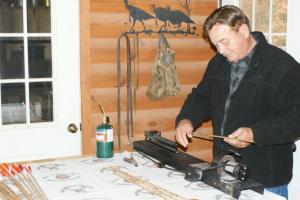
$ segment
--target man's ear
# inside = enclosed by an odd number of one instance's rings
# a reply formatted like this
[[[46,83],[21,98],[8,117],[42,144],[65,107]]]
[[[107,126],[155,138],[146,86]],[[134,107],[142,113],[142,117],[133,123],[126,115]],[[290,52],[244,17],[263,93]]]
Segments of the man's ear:
[[[242,24],[239,28],[239,32],[245,36],[247,39],[249,37],[250,33],[249,27],[245,24]]]

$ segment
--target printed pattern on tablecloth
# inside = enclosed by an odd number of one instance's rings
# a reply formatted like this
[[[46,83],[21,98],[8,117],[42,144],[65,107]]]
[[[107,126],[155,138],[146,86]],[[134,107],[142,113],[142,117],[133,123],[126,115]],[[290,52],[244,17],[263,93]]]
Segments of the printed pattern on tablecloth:
[[[114,166],[127,173],[138,178],[143,181],[148,182],[184,197],[188,199],[223,200],[233,200],[234,198],[201,182],[189,182],[184,179],[184,174],[176,171],[163,168],[158,168],[156,164],[142,155],[136,152],[131,153],[127,152],[114,154],[114,157],[107,159],[101,159],[93,157],[88,157],[75,159],[63,160],[45,163],[36,163],[32,164],[32,171],[37,180],[50,200],[113,200],[128,199],[132,200],[145,199],[153,200],[160,199],[158,195],[152,194],[147,190],[133,183],[128,182],[114,173],[110,167]],[[239,200],[283,200],[285,199],[267,192],[263,195],[257,193],[251,190],[246,190],[241,193]],[[124,162],[123,157],[129,158],[131,155],[139,165],[137,167],[130,163]]]

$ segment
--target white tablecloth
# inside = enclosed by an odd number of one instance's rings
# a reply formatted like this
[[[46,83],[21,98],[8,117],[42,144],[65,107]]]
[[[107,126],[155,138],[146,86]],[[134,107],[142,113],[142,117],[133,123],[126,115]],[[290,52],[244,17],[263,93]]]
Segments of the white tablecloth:
[[[123,161],[124,156],[129,158],[129,152],[115,154],[113,158],[104,160],[91,157],[62,160],[52,161],[54,162],[35,163],[31,164],[33,174],[36,179],[50,200],[123,200],[127,200],[147,199],[152,200],[160,199],[160,197],[152,194],[148,191],[134,184],[127,182],[122,178],[113,173],[109,168],[111,166],[119,166],[121,170],[134,176],[138,177],[142,180],[147,181],[155,185],[188,199],[213,200],[233,200],[234,198],[224,193],[201,182],[189,182],[184,179],[184,174],[162,168],[158,168],[148,159],[135,152],[133,154],[138,163],[138,167]],[[283,200],[285,199],[267,191],[262,195],[251,190],[244,190],[240,196],[239,200]]]

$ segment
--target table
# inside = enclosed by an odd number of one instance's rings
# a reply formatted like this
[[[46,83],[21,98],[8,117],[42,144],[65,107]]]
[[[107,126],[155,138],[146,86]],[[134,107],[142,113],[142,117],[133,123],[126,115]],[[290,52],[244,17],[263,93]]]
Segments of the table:
[[[118,200],[122,199],[135,200],[147,199],[151,200],[162,199],[157,195],[153,195],[148,191],[136,185],[125,180],[111,171],[111,166],[117,166],[123,171],[144,181],[165,189],[171,193],[176,194],[183,199],[218,200],[231,200],[235,199],[224,193],[201,182],[189,182],[184,179],[184,174],[175,171],[157,167],[153,162],[136,152],[124,152],[115,154],[113,158],[105,159],[99,159],[95,157],[85,157],[51,161],[52,162],[32,163],[31,165],[33,174],[36,179],[50,200]],[[244,190],[240,196],[239,200],[284,200],[284,198],[267,191],[262,195],[251,190]],[[123,160],[124,157],[129,158],[131,153],[138,164],[137,167]]]

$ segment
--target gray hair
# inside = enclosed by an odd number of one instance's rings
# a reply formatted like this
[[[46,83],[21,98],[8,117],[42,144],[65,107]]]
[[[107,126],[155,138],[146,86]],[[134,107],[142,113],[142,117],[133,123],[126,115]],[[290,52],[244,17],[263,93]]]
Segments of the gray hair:
[[[209,32],[215,24],[222,24],[227,25],[231,27],[235,30],[237,31],[242,24],[246,24],[248,27],[250,32],[251,29],[248,18],[241,9],[235,6],[231,5],[227,5],[219,8],[213,11],[210,15],[205,21],[203,27],[203,35],[205,39],[209,39],[209,35],[208,37]]]

